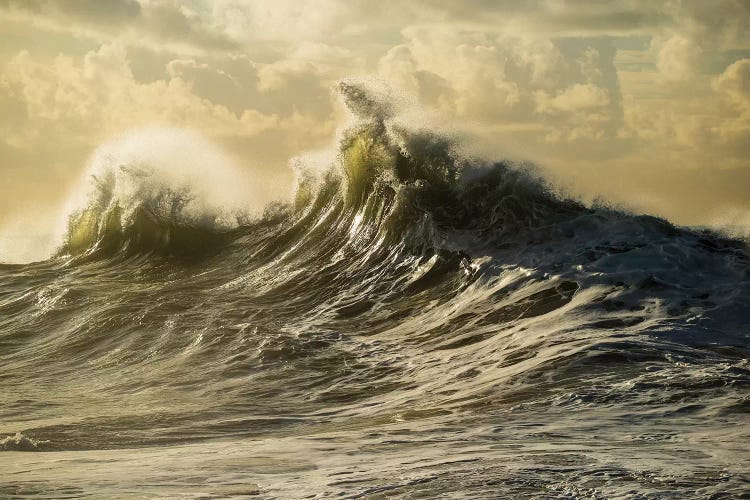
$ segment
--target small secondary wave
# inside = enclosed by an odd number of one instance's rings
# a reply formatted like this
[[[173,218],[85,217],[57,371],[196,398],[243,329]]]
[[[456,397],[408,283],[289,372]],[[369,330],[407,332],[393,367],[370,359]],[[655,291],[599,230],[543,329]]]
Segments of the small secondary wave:
[[[184,130],[161,128],[148,128],[123,136],[100,147],[93,156],[84,188],[74,197],[69,210],[66,233],[57,255],[108,255],[119,252],[168,251],[178,253],[201,246],[212,240],[214,235],[230,231],[247,222],[259,208],[261,196],[252,178],[244,174],[216,148],[196,134]]]
[[[17,433],[14,435],[8,436],[0,440],[0,451],[40,451],[41,447],[50,441],[42,440],[36,440],[28,437],[21,433]]]

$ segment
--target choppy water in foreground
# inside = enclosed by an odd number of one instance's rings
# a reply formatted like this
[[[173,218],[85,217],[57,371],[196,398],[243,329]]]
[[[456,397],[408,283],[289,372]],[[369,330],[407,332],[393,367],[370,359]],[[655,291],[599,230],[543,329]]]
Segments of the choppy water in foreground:
[[[133,170],[117,164],[109,176],[100,176],[88,205],[72,217],[68,237],[60,254],[43,263],[0,266],[0,497],[264,497],[269,498],[378,497],[511,498],[750,498],[750,257],[745,243],[674,227],[663,221],[559,200],[529,175],[504,164],[475,164],[457,157],[446,139],[400,127],[361,88],[341,86],[360,121],[344,135],[336,164],[326,171],[302,172],[295,203],[270,207],[263,217],[227,223],[212,215],[196,219],[189,195],[156,184],[141,169],[136,177],[150,189],[121,190]]]

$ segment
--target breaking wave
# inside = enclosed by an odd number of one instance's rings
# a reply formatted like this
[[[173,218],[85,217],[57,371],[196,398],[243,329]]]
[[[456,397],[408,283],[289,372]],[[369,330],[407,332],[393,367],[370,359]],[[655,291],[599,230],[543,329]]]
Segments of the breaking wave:
[[[155,251],[177,253],[190,252],[214,239],[213,235],[229,232],[247,222],[259,205],[259,187],[215,148],[197,135],[184,130],[161,128],[148,128],[120,137],[99,148],[93,156],[83,189],[73,197],[66,225],[67,229],[58,255],[135,253]]]

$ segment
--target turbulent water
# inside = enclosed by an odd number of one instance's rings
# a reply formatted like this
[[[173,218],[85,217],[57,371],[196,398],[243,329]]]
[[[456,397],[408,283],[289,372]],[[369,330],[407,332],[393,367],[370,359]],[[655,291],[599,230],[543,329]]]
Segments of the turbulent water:
[[[342,134],[336,159],[324,168],[299,165],[295,200],[268,206],[262,216],[212,206],[201,192],[157,174],[159,166],[110,162],[96,174],[85,203],[71,213],[64,244],[45,262],[0,267],[0,498],[156,497],[377,498],[750,498],[750,257],[746,243],[673,226],[663,220],[581,205],[554,195],[542,181],[518,166],[463,158],[445,136],[403,125],[388,104],[352,82],[340,87],[357,120]]]

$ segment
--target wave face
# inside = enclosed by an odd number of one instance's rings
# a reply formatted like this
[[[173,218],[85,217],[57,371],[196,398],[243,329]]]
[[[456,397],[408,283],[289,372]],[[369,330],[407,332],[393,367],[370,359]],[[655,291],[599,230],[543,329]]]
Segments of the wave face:
[[[0,482],[2,494],[189,496],[419,496],[541,498],[642,498],[733,497],[748,493],[750,371],[747,321],[750,317],[750,256],[746,243],[673,226],[663,220],[586,206],[556,196],[541,179],[515,164],[482,162],[462,156],[449,138],[405,123],[389,100],[358,82],[345,82],[339,90],[357,119],[340,136],[340,147],[324,169],[298,161],[298,184],[294,201],[270,205],[262,212],[210,202],[211,197],[144,164],[110,154],[85,201],[71,213],[66,240],[55,258],[38,264],[0,267],[0,423],[0,468],[9,472]]]

